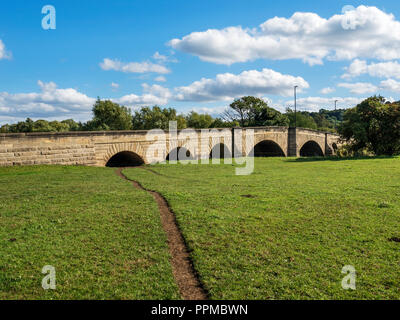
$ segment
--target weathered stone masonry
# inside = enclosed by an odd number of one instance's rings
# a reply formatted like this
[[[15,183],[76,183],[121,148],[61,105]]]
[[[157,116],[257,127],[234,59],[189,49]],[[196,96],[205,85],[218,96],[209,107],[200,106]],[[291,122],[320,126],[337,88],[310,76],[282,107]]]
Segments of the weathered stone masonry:
[[[34,133],[0,134],[0,166],[31,165],[51,164],[72,165],[105,166],[109,159],[116,154],[124,151],[133,152],[142,158],[145,163],[150,163],[154,159],[147,159],[146,152],[149,146],[154,143],[152,137],[148,135],[148,131],[108,131],[106,132],[74,132],[52,133]],[[315,142],[321,149],[324,155],[333,154],[338,143],[338,136],[323,132],[299,128],[273,127],[264,127],[260,128],[246,128],[235,132],[241,132],[238,139],[242,139],[242,149],[238,152],[245,156],[251,148],[263,141],[271,141],[278,145],[286,156],[299,156],[301,148],[309,141]],[[196,150],[189,150],[199,158],[207,157],[214,146],[221,143],[225,144],[228,149],[232,150],[232,129],[214,129],[208,137],[201,139],[200,130],[196,130],[198,138],[198,146]],[[166,132],[167,152],[176,147],[185,146],[186,138],[171,139],[170,134]],[[246,146],[246,135],[250,133],[249,129],[254,131],[254,146]]]

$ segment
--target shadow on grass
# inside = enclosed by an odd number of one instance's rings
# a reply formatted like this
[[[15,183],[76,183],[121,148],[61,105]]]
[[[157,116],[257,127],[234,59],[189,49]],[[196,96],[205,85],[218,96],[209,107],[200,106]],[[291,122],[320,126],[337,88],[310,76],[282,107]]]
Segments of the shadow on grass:
[[[298,158],[286,159],[283,161],[290,162],[306,162],[327,161],[339,161],[358,160],[365,160],[386,159],[391,159],[398,158],[398,156],[363,156],[347,157],[329,156],[327,157],[304,157]]]

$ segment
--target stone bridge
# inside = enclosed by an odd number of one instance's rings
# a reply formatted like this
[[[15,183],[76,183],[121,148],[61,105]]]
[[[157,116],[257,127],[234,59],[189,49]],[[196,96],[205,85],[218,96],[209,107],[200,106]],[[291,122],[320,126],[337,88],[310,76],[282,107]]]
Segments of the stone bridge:
[[[116,166],[135,165],[160,161],[177,159],[173,155],[179,154],[179,160],[185,159],[203,159],[227,157],[231,157],[234,149],[234,156],[279,156],[283,157],[316,156],[323,156],[335,154],[339,139],[337,135],[308,129],[281,127],[258,127],[256,128],[240,128],[200,130],[187,129],[175,131],[163,131],[159,130],[143,131],[73,132],[45,133],[14,133],[0,134],[0,166],[56,164],[65,165]]]

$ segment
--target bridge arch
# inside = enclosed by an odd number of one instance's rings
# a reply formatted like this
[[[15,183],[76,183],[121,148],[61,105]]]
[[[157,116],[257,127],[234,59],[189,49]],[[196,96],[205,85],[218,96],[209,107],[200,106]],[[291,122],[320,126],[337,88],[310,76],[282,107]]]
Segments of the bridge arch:
[[[145,153],[143,149],[140,144],[134,143],[118,143],[110,145],[106,152],[98,164],[102,166],[110,166],[118,160],[120,162],[126,162],[131,165],[127,166],[135,166],[146,163]],[[112,160],[112,162],[109,161]]]
[[[255,145],[252,151],[255,158],[256,157],[285,157],[285,153],[279,145],[279,144],[271,140],[263,140]]]
[[[194,158],[190,151],[187,148],[178,146],[180,147],[173,148],[168,154],[166,158],[167,161],[174,161],[189,160],[193,160]]]
[[[121,151],[112,156],[107,162],[106,165],[108,167],[124,167],[139,166],[143,164],[144,164],[144,160],[137,154],[133,152],[129,151]]]
[[[300,156],[303,157],[307,157],[324,156],[324,154],[323,150],[320,145],[316,142],[312,140],[310,140],[303,144],[303,145],[300,150]]]
[[[209,154],[209,158],[212,159],[219,159],[230,158],[232,157],[230,149],[223,143],[216,143],[212,148]]]

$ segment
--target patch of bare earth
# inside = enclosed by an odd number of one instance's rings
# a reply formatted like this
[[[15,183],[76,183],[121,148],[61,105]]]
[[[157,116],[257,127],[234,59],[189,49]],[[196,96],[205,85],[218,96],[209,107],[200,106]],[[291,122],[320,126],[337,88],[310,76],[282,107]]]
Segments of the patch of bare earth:
[[[157,203],[159,208],[162,226],[166,234],[171,258],[171,264],[174,278],[179,288],[182,298],[186,300],[204,300],[208,298],[206,292],[200,282],[194,268],[187,248],[183,237],[177,224],[176,219],[167,202],[159,193],[145,189],[140,183],[129,179],[122,173],[123,168],[118,168],[116,171],[117,175],[124,179],[129,181],[137,188],[145,191],[151,194]]]

